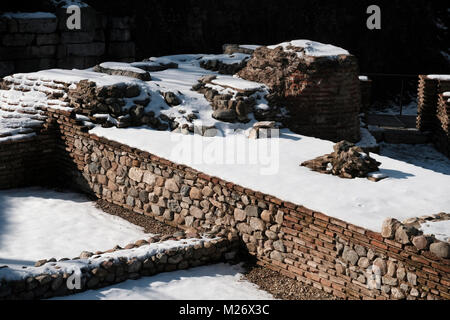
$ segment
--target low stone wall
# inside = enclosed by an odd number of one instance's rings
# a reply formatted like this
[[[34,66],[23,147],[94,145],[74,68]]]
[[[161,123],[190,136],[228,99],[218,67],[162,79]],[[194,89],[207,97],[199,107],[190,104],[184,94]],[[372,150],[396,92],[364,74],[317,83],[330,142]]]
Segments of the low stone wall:
[[[65,181],[73,181],[84,191],[138,213],[185,230],[194,229],[233,241],[239,238],[244,249],[257,258],[258,263],[343,298],[366,299],[450,299],[450,259],[439,257],[430,250],[429,243],[424,247],[417,246],[413,238],[417,233],[386,235],[370,231],[298,205],[204,174],[186,166],[177,164],[149,153],[87,133],[88,129],[77,120],[74,112],[47,108],[48,120],[59,132],[55,155],[55,161],[52,165],[53,175]]]
[[[24,16],[0,16],[0,77],[14,73],[40,70],[53,68],[82,69],[91,67],[100,62],[111,58],[117,61],[134,61],[135,53],[135,46],[130,35],[130,26],[131,22],[129,17],[115,17],[107,16],[97,12],[91,7],[81,7],[81,30],[67,30],[66,22],[69,15],[64,8],[55,9],[54,13],[48,15]]]
[[[417,128],[421,131],[427,131],[431,132],[432,139],[434,144],[438,150],[450,158],[450,143],[449,118],[450,110],[449,112],[447,100],[450,98],[444,99],[442,93],[450,91],[450,80],[445,80],[433,79],[426,75],[419,75],[418,94],[418,105]]]
[[[54,260],[38,262],[37,267],[28,267],[29,274],[23,275],[21,279],[7,280],[1,278],[2,272],[8,268],[0,269],[0,300],[23,299],[45,299],[57,296],[62,296],[100,288],[131,279],[135,280],[143,276],[151,276],[159,273],[185,269],[222,261],[234,261],[238,243],[224,239],[211,239],[207,240],[195,239],[180,240],[176,243],[159,242],[162,248],[154,247],[159,244],[150,237],[149,241],[143,240],[138,241],[133,245],[124,249],[117,247],[108,251],[95,253],[83,252],[77,260],[62,259],[58,262]],[[67,271],[73,267],[70,263],[75,263],[80,272],[77,274],[78,280],[70,278],[75,273]],[[44,267],[46,271],[40,272]],[[134,252],[132,248],[137,248]]]

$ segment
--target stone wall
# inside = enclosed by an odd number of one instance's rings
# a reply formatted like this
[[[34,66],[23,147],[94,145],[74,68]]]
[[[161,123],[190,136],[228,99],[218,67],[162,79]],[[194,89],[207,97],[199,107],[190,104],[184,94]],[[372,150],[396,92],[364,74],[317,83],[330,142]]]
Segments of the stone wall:
[[[239,239],[244,249],[257,258],[258,263],[278,271],[283,274],[331,293],[342,298],[367,299],[450,299],[450,260],[447,255],[448,244],[443,243],[444,253],[441,258],[430,248],[433,240],[425,237],[425,245],[413,238],[421,234],[397,223],[393,232],[380,234],[292,203],[204,174],[186,166],[177,164],[149,153],[88,133],[88,128],[81,124],[73,111],[47,109],[49,124],[55,125],[59,136],[55,161],[51,164],[52,174],[66,181],[73,181],[83,190],[108,201],[138,213],[185,230],[194,229],[233,241]]]
[[[131,39],[130,30],[131,21],[129,17],[117,17],[107,16],[97,12],[91,7],[81,7],[81,30],[67,30],[66,22],[68,15],[65,8],[56,9],[55,13],[43,15],[16,16],[0,16],[0,77],[19,72],[26,72],[53,68],[82,69],[91,67],[100,62],[111,58],[117,61],[134,61],[135,55],[135,45]]]
[[[418,105],[417,128],[421,131],[426,131],[431,132],[432,139],[434,144],[437,149],[448,157],[450,157],[450,140],[449,117],[450,112],[448,106],[448,101],[449,97],[443,97],[442,93],[450,91],[450,80],[445,80],[433,79],[426,75],[419,75],[418,94]]]
[[[35,299],[45,299],[57,296],[62,296],[100,288],[131,279],[135,280],[143,276],[151,276],[163,272],[175,271],[222,261],[235,261],[237,243],[223,239],[213,239],[205,240],[195,239],[188,242],[178,238],[178,244],[173,242],[168,244],[166,241],[174,237],[170,237],[164,241],[154,238],[139,241],[123,249],[119,247],[103,252],[92,253],[83,251],[76,261],[80,269],[79,278],[79,288],[69,288],[67,282],[75,286],[76,282],[69,279],[73,272],[68,272],[63,266],[70,266],[75,261],[67,259],[62,259],[57,262],[55,259],[39,261],[34,271],[20,279],[10,280],[0,280],[0,300]],[[158,242],[167,248],[162,250],[158,248]]]

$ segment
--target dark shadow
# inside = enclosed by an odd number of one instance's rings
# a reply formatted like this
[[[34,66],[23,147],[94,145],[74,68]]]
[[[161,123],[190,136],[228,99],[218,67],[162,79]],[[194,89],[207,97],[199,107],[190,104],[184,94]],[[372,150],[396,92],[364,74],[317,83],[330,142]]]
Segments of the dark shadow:
[[[408,173],[396,170],[388,169],[380,169],[379,171],[384,174],[388,176],[388,178],[399,179],[407,179],[414,176],[413,174]]]
[[[441,173],[446,175],[450,175],[450,159],[434,149],[433,145],[427,144],[408,145],[402,144],[395,144],[381,143],[380,155],[401,161],[436,172]]]

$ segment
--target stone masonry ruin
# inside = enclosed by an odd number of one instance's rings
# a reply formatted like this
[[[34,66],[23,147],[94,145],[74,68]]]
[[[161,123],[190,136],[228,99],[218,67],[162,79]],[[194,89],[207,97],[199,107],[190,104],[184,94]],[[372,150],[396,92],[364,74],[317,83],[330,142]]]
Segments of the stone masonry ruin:
[[[147,125],[153,129],[179,131],[193,125],[194,117],[183,111],[178,119],[187,121],[179,124],[168,116],[149,109],[155,101],[160,109],[175,113],[185,97],[182,93],[159,86],[159,90],[149,89],[145,79],[158,78],[130,68],[137,68],[150,73],[154,70],[177,69],[177,64],[151,60],[127,64],[99,64],[95,70],[47,70],[30,74],[16,74],[3,78],[0,92],[1,120],[15,118],[11,123],[0,140],[0,189],[33,185],[45,181],[70,182],[84,192],[147,217],[184,230],[184,234],[172,237],[181,241],[190,234],[206,234],[219,240],[194,243],[169,252],[122,260],[119,254],[160,242],[148,239],[131,244],[129,248],[111,249],[120,257],[112,262],[106,259],[99,265],[85,270],[86,280],[84,290],[160,272],[186,268],[210,262],[233,260],[239,250],[255,257],[259,264],[344,299],[450,299],[450,243],[425,234],[406,221],[386,220],[380,232],[375,232],[305,207],[206,173],[146,151],[96,135],[89,130],[97,124],[106,127],[123,127]],[[357,141],[359,137],[359,83],[356,60],[343,49],[332,47],[334,55],[320,56],[320,52],[311,52],[310,41],[267,47],[258,47],[240,72],[241,79],[219,75],[194,80],[194,94],[205,100],[212,118],[244,126],[252,116],[259,121],[252,126],[250,139],[264,136],[264,130],[279,127],[278,122],[296,132],[326,139]],[[56,273],[52,275],[43,273],[20,281],[0,281],[0,298],[31,299],[59,295],[64,274]],[[362,173],[374,171],[379,164],[369,159]],[[362,151],[345,142],[344,153],[350,150],[359,157]],[[266,98],[270,108],[258,111],[255,107]],[[222,90],[231,88],[234,94],[210,93],[214,88]],[[18,92],[17,103],[11,103],[10,92]],[[41,265],[53,267],[56,262],[44,260]],[[449,218],[444,215],[423,218],[429,220]],[[84,255],[93,259],[106,253]],[[288,112],[284,119],[281,110],[284,105]]]
[[[283,105],[288,111],[288,115],[282,122],[294,132],[334,141],[347,140],[355,143],[360,139],[359,124],[359,114],[361,99],[358,75],[358,65],[355,57],[342,49],[326,45],[319,44],[309,41],[294,41],[290,43],[285,43],[268,47],[257,48],[253,53],[252,57],[238,75],[244,79],[264,83],[270,88],[271,94],[268,98],[270,103]]]

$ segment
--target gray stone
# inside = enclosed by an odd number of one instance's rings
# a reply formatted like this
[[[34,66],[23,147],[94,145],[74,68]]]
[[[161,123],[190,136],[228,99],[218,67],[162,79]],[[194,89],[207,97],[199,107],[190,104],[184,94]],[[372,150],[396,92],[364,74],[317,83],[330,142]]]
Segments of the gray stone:
[[[260,219],[255,217],[251,217],[250,220],[250,227],[255,231],[264,231],[265,227],[265,223]]]
[[[246,207],[245,210],[246,215],[250,217],[258,217],[259,209],[258,207],[253,205],[250,205]]]
[[[377,274],[378,273],[377,270],[378,270],[380,275],[382,276],[386,274],[387,272],[387,265],[386,261],[381,258],[377,258],[373,263],[374,272]]]
[[[274,260],[282,262],[284,258],[283,259],[283,254],[281,252],[277,251],[276,251],[275,250],[270,253],[270,258]]]
[[[156,216],[160,216],[164,211],[164,208],[161,207],[155,204],[153,204],[152,203],[151,208],[152,213],[156,215]]]
[[[356,265],[356,262],[357,264],[359,258],[357,253],[349,247],[346,246],[344,249],[342,257],[344,260],[348,262],[352,265]]]
[[[429,237],[422,235],[421,235],[414,237],[412,240],[413,245],[419,250],[426,250],[430,242],[431,242]]]
[[[367,251],[366,248],[360,245],[355,245],[354,249],[358,255],[358,256],[363,257],[364,257],[367,255]]]
[[[138,183],[141,182],[144,174],[143,170],[140,169],[136,167],[131,167],[128,173],[128,177],[132,180],[138,182]]]
[[[414,286],[417,285],[417,275],[413,273],[409,272],[407,274],[407,279],[410,284]]]
[[[246,219],[246,215],[245,211],[237,208],[235,208],[234,211],[234,217],[235,221],[245,221]]]
[[[395,240],[402,244],[406,244],[410,243],[410,237],[417,234],[417,229],[413,227],[401,225],[402,226],[398,227],[395,233]]]
[[[266,229],[265,234],[269,239],[274,240],[278,239],[278,237],[277,233],[270,230],[267,230]]]
[[[236,115],[237,117],[235,110],[230,109],[227,109],[223,110],[215,110],[212,115],[213,118],[221,121],[230,122],[234,122],[236,119]]]
[[[93,256],[94,254],[91,252],[87,251],[83,251],[82,253],[81,251],[80,257],[79,255],[80,259],[87,259]]]
[[[394,278],[387,276],[383,276],[382,279],[382,283],[386,285],[393,286],[397,286],[398,284],[398,280],[395,278]]]
[[[283,253],[286,252],[286,249],[284,245],[282,240],[276,240],[278,241],[274,241],[273,244],[274,249]]]
[[[397,220],[392,218],[388,218],[383,221],[381,234],[384,238],[393,239],[393,238],[395,235],[396,230],[399,225],[400,227],[400,222]]]
[[[198,219],[203,219],[205,214],[204,213],[201,209],[195,206],[191,206],[191,208],[189,210],[190,215],[191,215]]]
[[[170,92],[165,92],[163,95],[164,99],[169,106],[176,106],[180,104],[181,102],[181,101],[173,92],[169,91]]]
[[[403,292],[398,288],[395,287],[391,289],[391,295],[393,299],[402,300],[400,299],[405,299],[405,296]]]
[[[358,266],[365,269],[369,267],[370,263],[370,262],[367,257],[361,257],[358,262]]]
[[[165,188],[170,191],[173,192],[179,192],[180,188],[179,183],[174,179],[167,179],[165,183]]]
[[[143,182],[151,186],[155,186],[154,185],[156,181],[157,176],[150,172],[146,171],[143,176]]]
[[[186,197],[188,196],[190,191],[190,187],[186,185],[182,185],[180,189],[180,193],[182,197]]]
[[[432,243],[430,246],[430,251],[438,257],[441,258],[449,259],[450,257],[450,244],[448,243],[439,241],[439,242]]]
[[[135,203],[135,199],[133,197],[129,196],[127,196],[126,200],[126,204],[132,207],[133,207]]]

